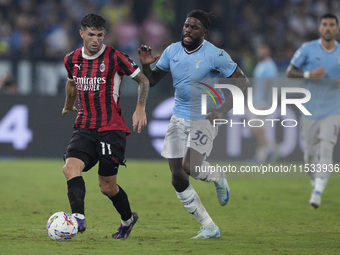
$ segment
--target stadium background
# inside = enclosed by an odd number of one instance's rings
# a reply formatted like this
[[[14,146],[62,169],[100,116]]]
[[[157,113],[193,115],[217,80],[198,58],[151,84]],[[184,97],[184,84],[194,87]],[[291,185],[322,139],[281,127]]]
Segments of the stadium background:
[[[0,156],[4,158],[15,156],[24,157],[61,157],[70,137],[75,116],[71,114],[64,118],[60,117],[64,99],[64,87],[66,80],[66,72],[63,65],[63,58],[67,53],[80,46],[82,42],[78,32],[80,19],[88,12],[101,13],[109,22],[108,34],[105,43],[125,52],[138,62],[137,49],[141,43],[152,45],[155,53],[160,53],[172,42],[180,40],[182,26],[187,12],[196,8],[213,12],[211,29],[207,39],[219,47],[225,49],[250,78],[256,63],[255,48],[259,43],[266,42],[271,46],[274,59],[280,69],[280,77],[284,77],[284,72],[294,51],[305,41],[318,38],[317,21],[319,16],[329,11],[340,17],[340,2],[335,0],[281,0],[225,1],[220,0],[210,1],[189,0],[185,1],[173,0],[113,0],[67,0],[54,1],[30,0],[0,0]],[[127,158],[161,158],[158,153],[171,110],[173,92],[170,74],[156,87],[151,89],[147,108],[149,124],[146,130],[140,135],[132,134],[128,141]],[[222,133],[222,139],[218,140],[224,144],[225,151],[221,153],[226,159],[243,160],[253,156],[255,145],[254,140],[247,131],[229,136],[239,138],[228,143],[228,130]],[[289,151],[281,155],[281,159],[286,161],[303,160],[298,126],[288,134],[279,128],[277,140]],[[123,115],[131,128],[131,114],[135,106],[137,92],[134,82],[125,78],[122,87],[122,101]],[[339,155],[340,150],[338,144],[334,155]],[[234,151],[235,146],[242,149]]]

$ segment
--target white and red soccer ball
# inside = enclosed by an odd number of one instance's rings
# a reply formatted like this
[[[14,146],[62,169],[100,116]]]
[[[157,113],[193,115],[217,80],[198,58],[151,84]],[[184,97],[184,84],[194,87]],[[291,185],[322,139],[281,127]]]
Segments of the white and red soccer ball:
[[[73,238],[74,238],[78,231],[78,224],[76,218],[70,214],[65,212],[57,212],[50,217],[47,222],[47,232],[51,239],[54,240],[58,241],[63,240],[69,240]]]

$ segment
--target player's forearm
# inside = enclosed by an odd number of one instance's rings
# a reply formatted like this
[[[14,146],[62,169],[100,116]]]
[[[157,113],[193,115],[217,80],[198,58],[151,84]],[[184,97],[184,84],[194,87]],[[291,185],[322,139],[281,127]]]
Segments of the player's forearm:
[[[238,66],[237,68],[233,74],[230,78],[232,78],[232,83],[234,83],[238,88],[242,90],[244,96],[247,97],[247,88],[250,87],[250,83],[248,79],[243,72]],[[232,109],[233,105],[233,98],[230,94],[225,103],[222,105],[221,110],[224,114],[226,114]]]
[[[158,68],[157,66],[152,69],[151,69],[150,65],[142,65],[142,68],[143,72],[148,79],[149,79],[150,83],[150,87],[152,87],[159,83],[161,79],[163,79],[166,75],[168,73]]]
[[[286,72],[286,76],[289,78],[304,78],[304,72],[298,69],[292,65],[289,65]]]
[[[66,85],[66,89],[65,90],[66,96],[64,108],[67,109],[72,109],[76,102],[77,98],[77,89],[75,85],[68,81]]]
[[[149,90],[150,85],[148,80],[146,79],[139,83],[138,98],[137,104],[145,107],[148,96]]]
[[[133,78],[138,84],[139,85],[138,92],[137,106],[140,105],[145,107],[148,96],[150,85],[150,83],[147,77],[141,72],[139,72],[137,76]]]
[[[233,105],[233,98],[234,97],[230,96],[226,99],[226,102],[221,106],[220,110],[223,114],[224,116],[232,109]]]
[[[150,87],[152,87],[156,85],[158,83],[155,80],[154,73],[151,68],[150,65],[142,65],[142,69],[143,73],[148,79],[150,83]]]
[[[75,96],[71,95],[73,96],[66,96],[64,107],[64,109],[68,109],[69,110],[73,109],[73,107],[75,104],[77,99],[77,95]]]

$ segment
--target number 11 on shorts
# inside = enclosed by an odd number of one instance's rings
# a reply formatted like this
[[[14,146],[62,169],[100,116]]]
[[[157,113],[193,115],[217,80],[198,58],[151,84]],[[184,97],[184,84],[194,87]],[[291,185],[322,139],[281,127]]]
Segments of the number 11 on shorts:
[[[108,155],[111,155],[112,154],[111,149],[111,148],[110,144],[104,143],[105,142],[100,142],[102,146],[102,155],[105,155],[106,153],[106,148],[107,146]]]

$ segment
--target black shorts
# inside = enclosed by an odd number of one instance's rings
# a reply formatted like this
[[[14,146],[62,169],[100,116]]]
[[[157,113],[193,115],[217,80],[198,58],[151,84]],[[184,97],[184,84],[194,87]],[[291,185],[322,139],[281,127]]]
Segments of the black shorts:
[[[80,159],[85,163],[85,167],[83,171],[89,171],[99,160],[98,174],[102,176],[109,176],[116,175],[118,171],[119,165],[125,165],[124,154],[125,156],[126,138],[126,133],[121,131],[111,131],[99,132],[95,130],[91,130],[78,128],[74,131],[64,156],[64,161],[68,158],[73,157]]]

